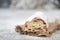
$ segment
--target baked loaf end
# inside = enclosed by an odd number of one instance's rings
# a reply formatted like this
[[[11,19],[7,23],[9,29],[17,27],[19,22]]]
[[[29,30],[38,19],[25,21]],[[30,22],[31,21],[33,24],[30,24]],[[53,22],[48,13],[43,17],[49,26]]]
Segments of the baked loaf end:
[[[39,18],[35,18],[33,19],[31,20],[33,21],[27,22],[25,23],[24,27],[24,31],[31,32],[38,32],[42,31],[46,32],[47,28],[46,23],[44,22],[45,21]]]
[[[47,26],[44,20],[41,19],[36,17],[37,18],[35,18],[30,21],[28,21],[25,23],[23,28],[24,32],[30,33],[34,33],[36,36],[40,36],[44,35],[45,36],[49,36],[49,34],[47,30]]]

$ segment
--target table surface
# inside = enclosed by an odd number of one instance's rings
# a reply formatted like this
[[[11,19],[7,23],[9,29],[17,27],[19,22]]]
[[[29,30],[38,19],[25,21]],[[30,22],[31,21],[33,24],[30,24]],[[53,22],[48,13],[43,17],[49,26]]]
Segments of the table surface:
[[[12,10],[4,9],[0,9],[0,40],[60,40],[60,31],[57,31],[54,33],[53,34],[51,37],[36,37],[25,35],[21,35],[15,32],[15,29],[14,29],[17,24],[19,24],[19,25],[23,23],[24,21],[25,23],[24,19],[25,20],[29,17],[35,12],[37,11],[33,10]],[[57,10],[53,11],[44,11],[48,17],[49,20],[52,21],[56,19],[54,18],[56,18],[60,19],[60,15],[59,17],[60,13],[60,11],[55,11]]]

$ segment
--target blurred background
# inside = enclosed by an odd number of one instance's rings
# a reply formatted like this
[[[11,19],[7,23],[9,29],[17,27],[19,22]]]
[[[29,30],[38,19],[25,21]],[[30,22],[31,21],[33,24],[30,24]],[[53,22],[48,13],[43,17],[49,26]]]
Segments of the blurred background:
[[[45,10],[56,9],[60,9],[60,0],[0,0],[0,8],[6,8],[19,9],[24,9],[22,10],[27,9],[32,9],[36,10],[37,9],[41,10],[41,9]]]
[[[15,29],[16,25],[20,25],[24,23],[27,18],[28,18],[36,12],[38,11],[42,11],[45,15],[47,15],[48,20],[52,22],[53,21],[56,19],[60,20],[60,10],[59,12],[60,6],[60,0],[0,0],[0,40],[60,40],[60,30],[54,33],[53,34],[51,37],[34,37],[25,35],[21,35],[15,32]],[[13,10],[12,11],[12,9],[13,9]]]

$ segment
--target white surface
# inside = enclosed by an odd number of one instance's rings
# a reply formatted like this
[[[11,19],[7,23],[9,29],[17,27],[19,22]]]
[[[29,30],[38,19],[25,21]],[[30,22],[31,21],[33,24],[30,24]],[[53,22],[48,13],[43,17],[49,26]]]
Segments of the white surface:
[[[29,17],[35,12],[37,11],[30,10],[32,11],[28,10],[23,11],[25,10],[21,11],[23,10],[10,10],[4,9],[0,9],[0,40],[60,40],[60,31],[55,32],[51,37],[35,37],[23,35],[20,35],[14,31],[15,25],[19,24],[19,25],[25,21],[23,20],[25,20]],[[60,18],[60,11],[54,10],[56,11],[51,10],[53,11],[44,11],[45,13],[48,17],[49,21],[53,21],[54,19],[58,17],[59,20]]]

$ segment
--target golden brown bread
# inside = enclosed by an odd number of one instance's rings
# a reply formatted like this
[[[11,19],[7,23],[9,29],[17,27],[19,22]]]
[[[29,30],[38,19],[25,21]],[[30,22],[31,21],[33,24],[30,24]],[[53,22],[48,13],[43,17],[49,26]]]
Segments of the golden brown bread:
[[[42,37],[47,36],[48,36],[48,37],[52,35],[52,33],[56,31],[56,30],[60,28],[60,26],[58,22],[59,21],[55,21],[51,23],[48,23],[49,25],[48,29],[47,26],[45,22],[43,22],[45,21],[39,18],[35,18],[30,21],[27,21],[24,25],[20,26],[22,25],[17,25],[16,28],[16,32],[19,32],[21,34],[30,35],[35,36],[39,36],[37,37],[44,36]]]

